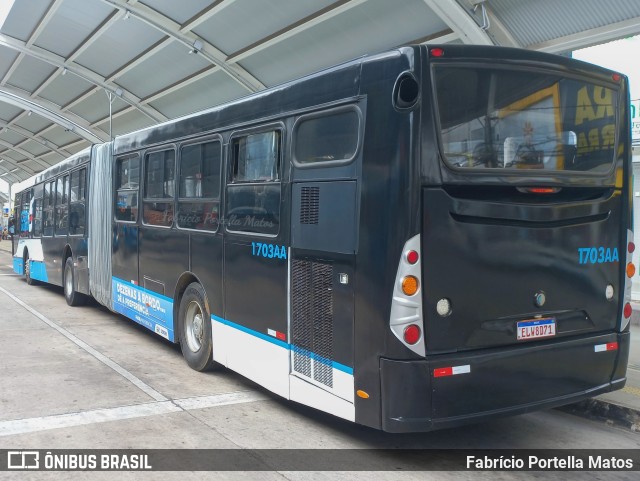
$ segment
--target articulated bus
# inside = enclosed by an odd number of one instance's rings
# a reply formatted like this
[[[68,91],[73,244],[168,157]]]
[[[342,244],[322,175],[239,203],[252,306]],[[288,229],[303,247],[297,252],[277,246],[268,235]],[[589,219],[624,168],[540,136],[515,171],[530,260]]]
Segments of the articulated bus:
[[[633,243],[628,80],[623,75],[565,57],[496,47],[421,44],[361,58],[232,102],[116,138],[110,143],[92,146],[35,177],[33,186],[16,195],[16,222],[21,228],[13,266],[30,284],[39,281],[62,286],[69,305],[81,304],[88,296],[180,346],[188,365],[199,371],[223,365],[285,398],[364,425],[391,432],[424,431],[571,403],[625,386],[628,354]]]

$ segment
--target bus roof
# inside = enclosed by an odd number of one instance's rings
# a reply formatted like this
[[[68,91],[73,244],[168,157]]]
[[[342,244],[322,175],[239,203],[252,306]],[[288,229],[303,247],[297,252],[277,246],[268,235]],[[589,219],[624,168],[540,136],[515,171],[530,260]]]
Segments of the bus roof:
[[[35,176],[35,185],[50,178],[54,177],[61,172],[68,170],[78,165],[88,161],[92,147],[90,146],[58,163],[48,168]]]

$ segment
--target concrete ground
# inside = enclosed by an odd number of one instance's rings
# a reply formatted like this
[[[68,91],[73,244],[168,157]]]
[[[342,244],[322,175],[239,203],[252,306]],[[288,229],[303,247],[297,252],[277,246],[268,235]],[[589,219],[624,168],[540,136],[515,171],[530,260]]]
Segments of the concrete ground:
[[[66,305],[61,288],[42,285],[29,287],[21,276],[13,275],[7,241],[0,243],[0,449],[148,449],[152,448],[235,449],[424,448],[451,449],[582,448],[640,449],[640,437],[636,433],[555,410],[539,412],[443,431],[406,435],[390,435],[353,424],[279,398],[228,370],[200,374],[188,368],[177,347],[130,321],[96,304],[73,308]],[[496,479],[492,473],[466,472],[426,472],[332,473],[284,472],[275,470],[255,472],[215,472],[91,473],[91,479],[288,479],[292,480],[323,479],[349,480],[358,478],[399,480],[450,479]],[[87,473],[0,473],[0,479],[87,479]],[[603,479],[602,473],[545,473],[545,479]],[[607,479],[634,479],[631,473],[608,473]],[[623,392],[631,406],[638,406],[636,391]],[[499,479],[520,479],[527,473],[501,473]],[[638,354],[638,339],[636,335],[633,350]],[[637,387],[636,378],[628,387]]]

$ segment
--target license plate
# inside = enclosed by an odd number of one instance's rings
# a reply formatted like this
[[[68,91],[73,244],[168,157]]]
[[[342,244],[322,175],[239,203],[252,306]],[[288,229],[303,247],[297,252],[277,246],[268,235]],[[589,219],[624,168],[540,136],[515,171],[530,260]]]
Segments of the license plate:
[[[517,322],[517,340],[525,340],[541,338],[551,337],[556,335],[556,322],[555,318],[543,318],[539,319],[535,319]]]

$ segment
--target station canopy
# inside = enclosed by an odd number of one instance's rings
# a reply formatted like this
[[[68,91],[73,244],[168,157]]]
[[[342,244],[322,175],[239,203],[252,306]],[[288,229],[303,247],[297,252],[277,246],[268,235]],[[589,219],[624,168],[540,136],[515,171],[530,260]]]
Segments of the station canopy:
[[[356,57],[414,43],[460,43],[511,46],[556,53],[562,53],[640,33],[640,0],[201,0],[0,0],[0,178],[11,184],[24,180],[92,144],[109,140],[111,136],[129,132],[229,101]]]

